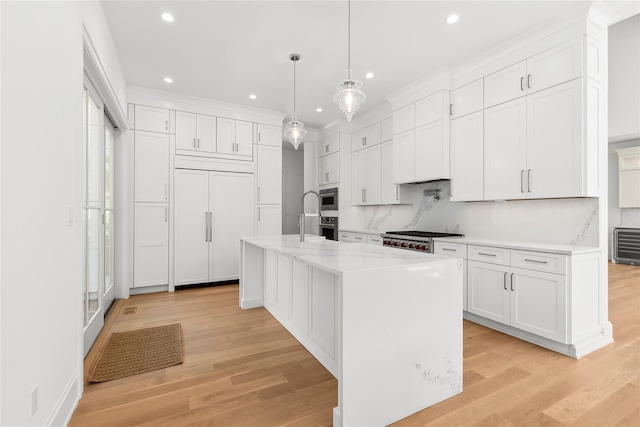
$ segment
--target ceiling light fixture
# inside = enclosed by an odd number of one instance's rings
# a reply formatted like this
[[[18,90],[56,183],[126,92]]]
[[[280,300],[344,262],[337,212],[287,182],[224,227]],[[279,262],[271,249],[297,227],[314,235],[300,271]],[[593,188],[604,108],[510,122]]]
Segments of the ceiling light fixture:
[[[171,14],[167,13],[163,13],[161,16],[162,19],[167,22],[174,22],[174,18]]]
[[[350,122],[354,113],[358,110],[360,104],[366,100],[366,96],[362,90],[362,83],[352,79],[351,60],[351,17],[351,1],[348,0],[348,58],[347,79],[337,86],[338,92],[334,95],[333,100],[338,104],[340,108],[345,114],[348,122]]]
[[[165,77],[164,80],[164,82],[168,83],[172,83],[173,81],[171,77]]]
[[[300,59],[300,55],[295,53],[289,54],[289,58],[293,63],[293,111],[291,119],[285,126],[284,136],[287,137],[294,147],[297,150],[307,132],[304,128],[304,124],[297,120],[295,105],[295,68],[296,62]]]
[[[446,23],[451,24],[452,24],[456,23],[459,19],[459,17],[457,15],[453,14],[446,18]]]

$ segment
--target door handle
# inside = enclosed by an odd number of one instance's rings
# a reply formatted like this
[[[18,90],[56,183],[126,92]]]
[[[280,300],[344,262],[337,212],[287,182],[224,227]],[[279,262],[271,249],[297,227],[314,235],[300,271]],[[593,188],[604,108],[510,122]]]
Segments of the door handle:
[[[168,120],[165,120],[165,130],[169,131],[167,130],[169,130],[169,125]]]
[[[165,222],[168,222],[168,207],[165,207]]]
[[[261,199],[261,189],[259,186],[257,190],[258,194],[258,203]]]
[[[164,190],[165,196],[165,200],[169,199],[168,198],[168,183],[165,183]]]
[[[520,81],[520,85],[521,91],[524,91],[525,90],[524,85],[524,77],[525,76],[521,77]]]
[[[207,212],[205,212],[205,241],[208,242],[209,230],[209,213]]]
[[[524,170],[525,169],[521,170],[521,193],[525,193],[524,182]]]
[[[453,104],[450,104],[449,113],[451,117],[453,114],[452,110],[453,106]]]
[[[527,188],[528,192],[532,192],[532,188],[531,190],[532,184],[531,186],[532,180],[532,170],[530,169],[528,169],[527,176]]]
[[[396,185],[396,201],[399,201],[399,185]]]
[[[511,283],[510,285],[511,291],[514,291],[514,273],[511,273]]]
[[[527,87],[530,89],[532,86],[532,78],[531,74],[528,74],[527,77]]]
[[[258,221],[262,220],[261,219],[261,214],[260,216],[261,210],[260,206],[259,208],[258,206]]]
[[[362,189],[361,192],[361,200],[364,204],[365,199],[364,198],[364,189]]]
[[[329,180],[329,172],[326,172],[325,175],[325,180],[328,184]]]
[[[507,272],[504,272],[503,284],[504,290],[507,290]]]
[[[365,146],[366,146],[367,142],[367,137],[363,137],[362,140],[362,145]]]
[[[208,241],[211,242],[212,242],[212,212],[209,212],[209,236]]]
[[[193,147],[196,148],[196,139],[194,136],[193,141]]]
[[[328,153],[329,151],[329,147],[328,143],[325,147],[325,152]]]
[[[197,146],[198,150],[200,146],[200,140],[201,139],[197,138]]]

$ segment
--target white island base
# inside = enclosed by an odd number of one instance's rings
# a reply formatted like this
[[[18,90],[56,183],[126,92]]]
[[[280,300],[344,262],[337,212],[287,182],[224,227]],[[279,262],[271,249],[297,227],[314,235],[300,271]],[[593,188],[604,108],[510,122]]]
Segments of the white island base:
[[[247,237],[241,240],[240,269],[240,307],[245,309],[263,306],[337,378],[339,386],[338,405],[333,412],[333,426],[380,426],[389,424],[460,393],[462,389],[462,299],[463,268],[461,260],[364,244],[348,244],[311,238],[301,244],[295,236]]]

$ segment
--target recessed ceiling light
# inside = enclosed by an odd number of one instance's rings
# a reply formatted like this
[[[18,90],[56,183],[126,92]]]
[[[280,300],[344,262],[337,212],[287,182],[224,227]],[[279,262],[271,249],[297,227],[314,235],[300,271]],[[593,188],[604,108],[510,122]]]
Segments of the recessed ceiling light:
[[[321,112],[324,110],[320,107],[319,107],[317,108],[316,109],[317,112]]]
[[[370,79],[374,77],[374,74],[371,72],[369,72],[365,74],[365,77],[368,79]]]
[[[165,77],[164,80],[166,83],[171,83],[173,82],[172,78],[168,77]]]
[[[250,94],[249,97],[250,99],[254,100],[258,97],[254,94]]]
[[[174,22],[174,18],[171,14],[167,13],[163,13],[161,16],[164,21],[169,22]]]
[[[459,19],[459,17],[457,15],[453,14],[446,18],[446,23],[451,24],[452,24],[456,23]]]

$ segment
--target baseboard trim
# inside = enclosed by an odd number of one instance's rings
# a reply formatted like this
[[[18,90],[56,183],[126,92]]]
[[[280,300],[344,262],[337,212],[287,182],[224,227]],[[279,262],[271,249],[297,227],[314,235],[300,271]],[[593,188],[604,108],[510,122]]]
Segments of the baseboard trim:
[[[57,427],[62,426],[66,426],[68,425],[81,397],[80,390],[80,385],[79,374],[77,371],[70,380],[63,394],[57,403],[54,411],[45,424],[45,426]]]
[[[261,298],[246,298],[240,300],[240,307],[243,309],[250,309],[254,308],[263,307],[264,306],[263,299]]]

